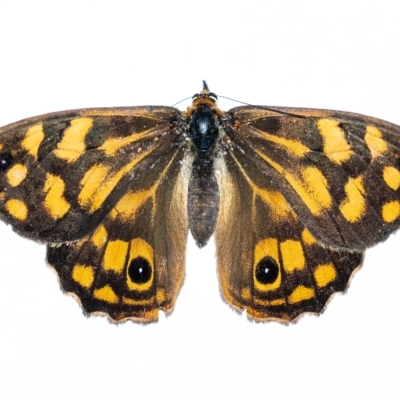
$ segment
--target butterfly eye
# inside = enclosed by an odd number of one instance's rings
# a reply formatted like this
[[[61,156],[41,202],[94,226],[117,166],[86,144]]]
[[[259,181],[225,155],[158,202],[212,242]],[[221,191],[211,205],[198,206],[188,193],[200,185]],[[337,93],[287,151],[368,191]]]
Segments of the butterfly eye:
[[[131,281],[137,284],[142,284],[146,283],[150,280],[152,271],[150,266],[148,262],[145,258],[141,257],[136,257],[138,258],[133,259],[130,264],[128,268],[128,274]]]
[[[208,96],[209,97],[215,101],[219,100],[218,99],[217,95],[213,93],[209,93]]]
[[[198,98],[199,98],[199,94],[195,94],[194,96],[193,94],[192,100],[194,100]]]
[[[13,161],[13,157],[9,154],[5,153],[7,154],[0,155],[0,171],[6,171],[11,165]]]
[[[274,282],[277,278],[279,274],[279,269],[275,261],[270,257],[265,257],[260,260],[256,267],[256,271],[255,276],[258,282],[265,284],[270,284]]]

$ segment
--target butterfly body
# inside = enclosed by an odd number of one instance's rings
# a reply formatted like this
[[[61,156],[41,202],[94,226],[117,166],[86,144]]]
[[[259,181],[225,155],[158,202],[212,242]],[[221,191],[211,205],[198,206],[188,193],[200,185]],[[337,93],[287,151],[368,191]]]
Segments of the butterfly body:
[[[141,107],[79,110],[50,114],[25,120],[0,129],[0,216],[20,234],[48,244],[48,263],[57,271],[63,290],[75,294],[87,313],[104,313],[114,321],[130,319],[147,323],[158,319],[158,309],[171,313],[183,281],[187,235],[190,230],[198,245],[203,247],[215,233],[221,294],[231,306],[257,320],[292,321],[305,312],[320,313],[333,293],[345,290],[352,274],[360,265],[366,248],[387,238],[400,225],[400,127],[383,121],[360,115],[335,111],[245,106],[223,112],[217,107],[215,95],[205,85],[202,92],[194,96],[192,105],[185,113],[171,107]]]

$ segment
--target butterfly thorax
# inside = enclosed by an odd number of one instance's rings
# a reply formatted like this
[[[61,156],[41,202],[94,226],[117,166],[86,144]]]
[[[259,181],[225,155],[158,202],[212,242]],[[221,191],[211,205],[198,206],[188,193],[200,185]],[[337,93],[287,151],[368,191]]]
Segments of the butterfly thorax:
[[[212,150],[218,137],[219,130],[215,112],[207,105],[201,105],[196,108],[191,117],[189,128],[189,136],[198,158],[206,158],[208,153]]]

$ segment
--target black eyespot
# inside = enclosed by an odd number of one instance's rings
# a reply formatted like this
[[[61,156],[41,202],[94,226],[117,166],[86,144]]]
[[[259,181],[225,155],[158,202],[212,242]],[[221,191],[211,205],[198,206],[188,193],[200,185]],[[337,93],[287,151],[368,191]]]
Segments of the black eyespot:
[[[7,170],[12,164],[13,160],[13,158],[10,153],[6,153],[4,154],[0,154],[0,171],[3,172]]]
[[[128,274],[131,281],[137,284],[142,284],[146,283],[150,280],[152,271],[151,272],[151,267],[149,263],[145,258],[141,257],[136,257],[138,258],[133,259],[130,264],[128,268]]]
[[[270,284],[274,282],[277,278],[279,274],[279,268],[275,261],[270,257],[266,257],[259,261],[256,267],[255,276],[258,282],[265,284]]]

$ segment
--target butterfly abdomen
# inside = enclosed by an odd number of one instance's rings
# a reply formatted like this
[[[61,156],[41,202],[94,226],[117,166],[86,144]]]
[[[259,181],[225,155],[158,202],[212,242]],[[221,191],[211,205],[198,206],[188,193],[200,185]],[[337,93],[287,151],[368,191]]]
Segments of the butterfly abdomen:
[[[188,205],[189,227],[199,247],[203,247],[208,241],[214,231],[219,207],[219,191],[218,184],[215,177],[214,168],[212,159],[202,158],[199,157],[194,159],[189,185],[188,194]]]

